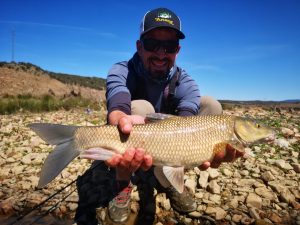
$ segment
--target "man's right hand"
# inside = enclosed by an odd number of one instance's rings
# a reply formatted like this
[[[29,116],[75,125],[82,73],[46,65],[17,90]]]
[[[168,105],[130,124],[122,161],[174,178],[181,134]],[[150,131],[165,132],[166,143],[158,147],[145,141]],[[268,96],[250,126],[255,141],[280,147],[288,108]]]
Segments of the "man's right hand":
[[[140,168],[144,170],[150,169],[152,165],[152,158],[150,155],[146,154],[144,149],[140,148],[128,148],[123,155],[116,155],[112,158],[106,161],[106,164],[111,167],[116,167],[117,173],[117,179],[122,180],[130,180],[131,174]],[[108,120],[110,124],[118,125],[121,132],[125,134],[130,134],[133,124],[145,124],[145,118],[141,116],[137,115],[128,115],[120,111],[113,111],[108,115]]]

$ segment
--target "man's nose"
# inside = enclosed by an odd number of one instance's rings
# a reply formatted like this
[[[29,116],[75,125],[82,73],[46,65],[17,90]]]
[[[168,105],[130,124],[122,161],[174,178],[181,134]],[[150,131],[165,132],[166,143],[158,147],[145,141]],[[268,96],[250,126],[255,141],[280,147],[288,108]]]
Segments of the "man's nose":
[[[165,47],[161,46],[159,46],[156,52],[158,55],[166,55],[166,51]]]

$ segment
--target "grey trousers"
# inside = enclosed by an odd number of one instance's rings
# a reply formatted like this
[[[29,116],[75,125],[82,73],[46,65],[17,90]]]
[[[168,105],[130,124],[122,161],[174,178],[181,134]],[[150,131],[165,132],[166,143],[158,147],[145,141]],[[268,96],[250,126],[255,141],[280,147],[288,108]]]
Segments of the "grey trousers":
[[[200,108],[199,115],[218,115],[222,114],[222,107],[220,103],[215,99],[213,97],[207,96],[202,96],[200,102]],[[146,115],[151,113],[155,113],[154,107],[153,107],[151,103],[145,100],[135,100],[131,102],[131,110],[133,115],[140,115],[145,117]],[[164,175],[162,171],[162,168],[156,168],[156,170],[154,170],[156,177],[162,186],[166,188],[167,187],[171,185],[167,179]]]
[[[200,108],[199,115],[218,115],[222,114],[222,107],[220,103],[215,99],[213,97],[207,96],[202,96],[200,99]],[[151,103],[145,100],[135,100],[131,102],[131,110],[133,115],[140,115],[145,117],[146,115],[151,113],[155,113],[155,112],[154,108]]]

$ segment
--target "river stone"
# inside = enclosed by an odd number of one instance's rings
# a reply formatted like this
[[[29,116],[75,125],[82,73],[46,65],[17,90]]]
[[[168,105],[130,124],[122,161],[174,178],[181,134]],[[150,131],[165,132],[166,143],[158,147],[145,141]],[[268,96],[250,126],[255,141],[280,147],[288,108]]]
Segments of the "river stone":
[[[265,187],[258,187],[260,188],[256,188],[255,191],[256,194],[264,198],[266,198],[270,200],[275,200],[275,196],[273,192]]]
[[[246,199],[246,203],[248,207],[255,207],[259,209],[263,208],[262,207],[262,200],[257,194],[253,193],[249,193]]]

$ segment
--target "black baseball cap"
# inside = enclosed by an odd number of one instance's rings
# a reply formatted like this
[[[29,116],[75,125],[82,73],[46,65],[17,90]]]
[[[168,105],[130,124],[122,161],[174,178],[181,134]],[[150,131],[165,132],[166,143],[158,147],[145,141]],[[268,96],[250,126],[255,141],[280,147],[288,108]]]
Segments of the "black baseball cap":
[[[171,28],[177,31],[179,39],[183,39],[186,37],[185,36],[181,30],[181,23],[180,19],[175,13],[170,10],[166,8],[158,8],[147,12],[144,16],[141,24],[140,31],[140,37],[141,37],[146,33],[156,28],[164,27],[169,28]]]

